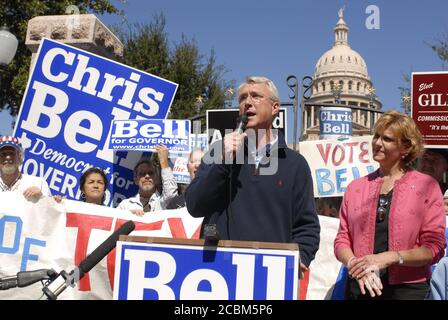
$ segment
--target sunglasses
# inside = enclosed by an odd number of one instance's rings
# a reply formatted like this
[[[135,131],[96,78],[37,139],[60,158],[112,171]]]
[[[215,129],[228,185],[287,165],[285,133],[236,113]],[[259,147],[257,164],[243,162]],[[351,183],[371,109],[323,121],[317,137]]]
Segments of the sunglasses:
[[[388,206],[390,201],[387,195],[380,195],[379,200],[379,204],[377,210],[377,222],[381,222],[384,221],[386,215],[387,209]]]

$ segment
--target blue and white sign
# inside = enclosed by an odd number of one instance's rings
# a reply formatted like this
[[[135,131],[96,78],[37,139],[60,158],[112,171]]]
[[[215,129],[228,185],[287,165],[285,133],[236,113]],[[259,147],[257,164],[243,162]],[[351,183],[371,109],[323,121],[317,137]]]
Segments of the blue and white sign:
[[[327,139],[352,136],[352,112],[350,108],[338,107],[322,107],[319,112],[320,128],[320,139]]]
[[[205,300],[209,299],[224,300],[274,300],[292,300],[297,298],[299,251],[293,250],[256,249],[219,247],[215,250],[209,251],[200,246],[131,242],[117,241],[114,289],[114,299],[123,300]]]
[[[170,151],[182,153],[190,153],[190,120],[175,120],[153,119],[145,120],[113,120],[112,131],[110,146],[113,150],[126,150],[155,151],[155,147],[160,144],[165,145]]]
[[[191,182],[191,178],[187,166],[189,161],[189,157],[188,156],[182,157],[184,156],[180,156],[175,159],[173,170],[173,174],[176,182],[179,183],[188,184]]]
[[[110,149],[109,144],[112,120],[117,119],[153,118],[165,119],[167,115],[177,89],[177,84],[119,63],[49,39],[42,39],[29,80],[15,128],[14,135],[22,140],[25,150],[25,160],[21,169],[26,174],[42,176],[47,180],[53,194],[61,194],[73,199],[79,199],[79,178],[86,169],[93,166],[100,167],[105,170],[111,184],[106,195],[106,204],[135,194],[137,189],[133,183],[132,170],[141,155],[124,152],[115,153]]]

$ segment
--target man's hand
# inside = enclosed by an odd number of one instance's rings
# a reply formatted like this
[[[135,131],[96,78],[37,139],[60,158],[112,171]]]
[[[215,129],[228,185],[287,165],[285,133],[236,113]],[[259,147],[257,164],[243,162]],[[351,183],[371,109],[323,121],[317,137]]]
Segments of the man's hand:
[[[42,196],[41,188],[40,190],[37,186],[33,186],[26,189],[23,193],[24,197],[28,200],[29,200],[32,198],[38,198]]]
[[[138,216],[142,216],[146,213],[142,210],[140,209],[131,209],[130,211],[134,214]]]
[[[307,267],[302,263],[300,263],[299,270],[299,279],[304,279],[304,273],[308,271],[310,269]]]
[[[225,135],[224,140],[224,156],[223,160],[230,159],[226,161],[227,162],[233,160],[236,154],[240,149],[243,144],[244,140],[244,138],[247,136],[245,132],[241,134],[236,131]]]
[[[169,166],[169,160],[168,162],[169,151],[165,145],[161,144],[160,144],[155,147],[155,151],[158,155],[159,161],[160,161],[160,165],[162,169],[170,167]]]
[[[59,195],[55,195],[54,197],[53,195],[53,199],[58,203],[61,203],[64,198],[65,200],[65,196]]]

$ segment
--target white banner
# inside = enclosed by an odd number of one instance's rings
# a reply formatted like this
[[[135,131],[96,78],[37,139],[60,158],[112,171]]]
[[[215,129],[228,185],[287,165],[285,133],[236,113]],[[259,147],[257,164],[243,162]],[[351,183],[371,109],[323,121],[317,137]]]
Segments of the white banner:
[[[51,197],[42,199],[35,203],[27,201],[22,195],[10,192],[2,192],[0,196],[0,278],[14,276],[20,271],[29,271],[41,269],[53,269],[58,272],[63,270],[69,272],[97,247],[115,230],[128,220],[133,220],[137,227],[130,235],[182,238],[198,238],[202,218],[194,218],[189,215],[185,208],[156,212],[139,217],[126,211],[66,199],[59,205]],[[319,299],[330,298],[341,265],[333,256],[333,242],[339,223],[339,219],[319,216],[321,227],[321,243],[315,259],[312,263],[309,274],[300,284],[300,298]],[[114,277],[115,257],[115,249],[85,276],[81,280],[75,288],[67,288],[57,299],[112,299],[112,286]],[[42,299],[42,286],[39,282],[29,286],[0,291],[0,299]]]
[[[306,141],[299,144],[300,153],[305,157],[310,167],[313,181],[314,193],[314,197],[332,197],[343,196],[347,186],[353,180],[366,175],[371,172],[375,171],[378,167],[378,163],[373,160],[371,146],[372,136],[361,136],[342,140],[332,139],[326,140]]]

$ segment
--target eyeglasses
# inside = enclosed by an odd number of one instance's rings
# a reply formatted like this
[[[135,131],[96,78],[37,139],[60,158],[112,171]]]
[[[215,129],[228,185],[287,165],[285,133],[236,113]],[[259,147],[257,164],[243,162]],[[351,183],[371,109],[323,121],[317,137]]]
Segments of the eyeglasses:
[[[387,195],[380,195],[379,200],[379,204],[377,210],[377,222],[381,222],[384,221],[389,203],[389,199]]]
[[[250,96],[251,102],[255,104],[259,104],[263,99],[268,98],[266,97],[261,95],[255,94],[251,95],[243,95],[238,98],[238,101],[240,105],[242,105],[246,103]]]
[[[145,177],[147,175],[152,176],[154,173],[154,171],[138,171],[137,174],[138,177]]]

